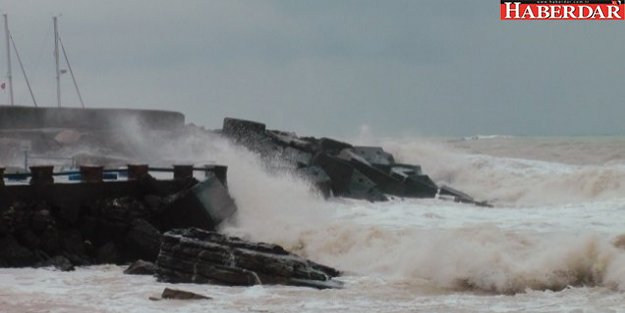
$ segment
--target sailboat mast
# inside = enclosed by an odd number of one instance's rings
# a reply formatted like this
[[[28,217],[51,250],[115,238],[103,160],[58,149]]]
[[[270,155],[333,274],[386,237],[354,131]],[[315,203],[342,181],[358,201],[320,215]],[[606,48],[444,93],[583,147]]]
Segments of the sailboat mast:
[[[54,52],[56,68],[56,72],[57,94],[57,104],[60,109],[61,105],[61,99],[60,78],[59,57],[59,44],[58,27],[57,18],[55,15],[53,18],[54,31],[55,43],[55,48]]]
[[[8,77],[8,83],[10,98],[10,105],[13,106],[14,104],[13,83],[12,82],[11,57],[10,40],[10,32],[8,26],[8,18],[7,14],[4,14],[4,24],[6,40],[7,65]]]

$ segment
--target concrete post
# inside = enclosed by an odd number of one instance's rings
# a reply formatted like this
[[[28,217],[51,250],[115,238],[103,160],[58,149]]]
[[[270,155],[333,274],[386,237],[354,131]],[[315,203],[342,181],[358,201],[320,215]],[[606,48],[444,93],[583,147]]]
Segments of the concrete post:
[[[193,177],[193,165],[173,165],[174,177],[175,180],[179,180],[188,178]]]
[[[30,185],[40,185],[53,184],[54,182],[53,174],[54,168],[53,166],[49,166],[31,166],[30,169],[31,174]]]
[[[142,178],[148,174],[149,169],[148,165],[144,164],[129,164],[127,165],[128,173],[128,180],[136,180]]]
[[[103,166],[87,165],[82,165],[81,167],[80,165],[81,180],[84,182],[94,183],[98,183],[103,181]]]

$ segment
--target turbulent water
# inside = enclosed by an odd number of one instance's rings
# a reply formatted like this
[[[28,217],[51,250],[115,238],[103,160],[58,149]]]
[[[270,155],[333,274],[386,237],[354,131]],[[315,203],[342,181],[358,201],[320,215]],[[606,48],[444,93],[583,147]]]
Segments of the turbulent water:
[[[493,209],[433,200],[397,199],[384,203],[343,200],[324,201],[303,182],[288,175],[275,175],[266,172],[253,154],[218,140],[180,143],[181,147],[172,147],[170,158],[174,158],[183,147],[195,147],[184,154],[199,156],[229,165],[229,185],[240,209],[236,221],[222,230],[250,239],[278,243],[299,254],[346,271],[344,290],[323,290],[277,286],[238,288],[201,285],[175,285],[215,298],[208,301],[150,301],[147,297],[158,295],[167,284],[155,283],[152,277],[123,276],[121,266],[83,267],[72,273],[62,273],[47,269],[0,269],[0,312],[159,312],[170,310],[181,312],[567,312],[625,312],[625,138],[619,137],[532,138],[528,137],[480,136],[465,138],[425,138],[381,139],[364,136],[351,141],[361,144],[382,145],[402,162],[417,163],[437,182],[447,184],[493,204]]]

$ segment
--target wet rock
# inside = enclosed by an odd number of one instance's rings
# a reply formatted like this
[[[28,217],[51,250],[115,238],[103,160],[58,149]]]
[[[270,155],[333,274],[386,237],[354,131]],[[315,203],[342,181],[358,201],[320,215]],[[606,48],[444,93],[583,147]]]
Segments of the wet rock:
[[[109,242],[97,249],[96,254],[96,260],[98,264],[116,264],[120,263],[121,259],[121,255],[117,247],[113,242]]]
[[[375,166],[386,166],[394,164],[395,162],[393,155],[385,151],[380,147],[355,146],[352,150],[354,153],[362,157],[369,163]]]
[[[36,255],[30,250],[26,248],[18,243],[17,239],[10,235],[6,236],[0,237],[0,265],[8,267],[21,267],[30,266],[34,264],[38,261]]]
[[[161,216],[162,223],[166,229],[170,229],[182,227],[196,227],[209,230],[214,230],[221,223],[230,217],[236,212],[237,208],[233,200],[230,196],[227,190],[215,175],[211,175],[202,182],[197,184],[191,188],[170,196],[169,200],[169,204]]]
[[[225,118],[223,123],[223,127],[222,131],[226,134],[235,138],[244,139],[242,138],[247,138],[254,134],[263,134],[266,128],[264,124],[256,122],[230,118]]]
[[[308,166],[297,169],[297,171],[301,177],[305,179],[309,182],[326,198],[330,197],[332,193],[332,180],[322,168],[318,166]]]
[[[329,138],[298,137],[295,133],[273,130],[266,130],[264,124],[230,118],[225,118],[222,133],[240,144],[257,153],[270,169],[288,171],[298,173],[318,187],[322,194],[377,201],[385,201],[390,196],[425,198],[433,198],[443,194],[443,199],[480,205],[488,205],[484,202],[479,202],[464,193],[444,187],[440,187],[427,176],[422,173],[420,166],[397,163],[393,155],[385,151],[381,147],[357,146]],[[310,167],[320,167],[329,178],[329,182],[317,179],[311,173]]]
[[[161,232],[148,222],[142,219],[135,219],[132,223],[132,227],[126,236],[125,243],[129,252],[128,254],[132,256],[132,258],[140,258],[148,260],[155,260],[159,252],[161,241]]]
[[[259,284],[280,284],[321,288],[340,288],[342,284],[331,279],[341,274],[336,270],[310,261],[288,252],[278,245],[248,242],[236,237],[230,237],[215,232],[211,232],[191,228],[170,231],[164,234],[160,252],[157,261],[157,276],[160,281],[176,283],[206,283],[239,286],[249,286]]]
[[[49,210],[45,209],[44,209],[36,211],[33,215],[31,220],[32,230],[37,233],[42,233],[46,230],[49,225],[53,225],[54,221],[51,215]]]
[[[67,258],[66,257],[57,255],[42,262],[37,263],[34,267],[53,267],[61,271],[73,271],[76,269],[75,268],[71,261]]]
[[[49,226],[51,227],[47,227],[40,237],[40,248],[48,254],[51,255],[55,255],[60,253],[62,248],[62,244],[60,236],[58,231],[55,227]]]
[[[331,189],[335,195],[343,196],[358,199],[362,199],[370,201],[383,201],[387,200],[386,196],[382,193],[377,184],[352,166],[349,162],[343,159],[325,154],[319,154],[312,162],[323,169],[331,179]]]
[[[209,300],[213,298],[211,298],[206,296],[191,292],[177,289],[165,288],[162,293],[161,296],[162,299],[166,299],[187,300]]]
[[[154,263],[142,260],[138,260],[129,265],[129,266],[125,271],[124,269],[124,274],[137,275],[154,275],[156,272],[156,266]]]
[[[19,242],[25,247],[29,249],[37,249],[40,245],[40,240],[38,236],[30,229],[25,229],[15,234]]]

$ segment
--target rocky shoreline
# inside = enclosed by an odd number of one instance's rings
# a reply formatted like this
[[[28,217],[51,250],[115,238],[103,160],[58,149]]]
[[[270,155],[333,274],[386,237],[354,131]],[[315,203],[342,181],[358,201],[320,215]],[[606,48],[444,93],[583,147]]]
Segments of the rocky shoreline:
[[[233,217],[236,210],[235,200],[227,192],[226,166],[205,166],[206,176],[201,182],[193,177],[194,165],[174,166],[174,179],[156,179],[149,174],[150,170],[163,170],[142,165],[128,165],[128,180],[105,181],[103,169],[119,163],[119,158],[109,165],[105,157],[98,166],[82,167],[78,176],[79,182],[54,183],[52,167],[31,167],[31,173],[7,174],[7,177],[31,176],[30,183],[0,184],[0,267],[53,266],[62,270],[71,270],[76,266],[111,263],[124,264],[134,263],[126,271],[130,274],[153,274],[162,282],[209,283],[236,286],[250,286],[258,284],[280,284],[320,288],[342,288],[342,283],[332,279],[340,275],[340,271],[294,255],[274,244],[249,242],[215,232],[221,223]],[[489,205],[448,186],[439,186],[416,165],[400,163],[381,147],[358,146],[328,138],[300,137],[291,132],[268,130],[263,123],[230,118],[225,118],[222,130],[208,131],[191,125],[163,128],[167,135],[182,138],[186,131],[220,135],[256,153],[271,171],[286,171],[302,177],[326,197],[344,197],[372,201],[387,201],[393,198],[437,198],[483,206]],[[103,136],[101,141],[110,149],[120,144],[119,151],[133,151],[132,141],[125,142],[119,137]],[[53,138],[56,143],[69,147],[82,141],[57,141],[68,130],[63,130]],[[101,130],[91,133],[82,129],[82,135],[92,139],[111,132]],[[45,138],[56,131],[46,130],[32,142],[53,142]],[[38,133],[19,130],[20,140]]]

